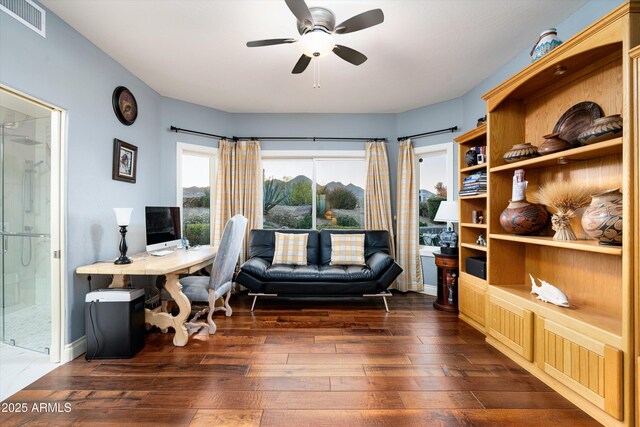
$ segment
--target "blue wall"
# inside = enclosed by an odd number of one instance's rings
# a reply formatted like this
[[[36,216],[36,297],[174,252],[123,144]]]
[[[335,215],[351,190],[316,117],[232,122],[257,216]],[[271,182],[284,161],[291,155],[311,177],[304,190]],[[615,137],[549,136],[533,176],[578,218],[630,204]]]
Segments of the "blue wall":
[[[131,206],[134,210],[128,241],[132,252],[144,250],[143,209],[145,205],[175,203],[175,145],[177,141],[212,146],[218,145],[216,140],[169,132],[170,125],[229,135],[307,135],[372,136],[388,138],[392,188],[394,195],[397,158],[396,137],[459,125],[460,132],[415,140],[416,147],[451,141],[457,135],[475,127],[477,118],[486,114],[481,95],[530,63],[527,50],[517,55],[497,72],[461,98],[397,114],[232,114],[162,97],[49,11],[47,17],[47,38],[43,38],[0,12],[0,83],[57,106],[68,112],[67,170],[67,209],[66,262],[66,298],[67,316],[66,335],[68,344],[84,335],[84,295],[89,289],[86,277],[76,276],[73,271],[77,266],[116,256],[119,238],[112,207]],[[111,180],[113,137],[139,146],[138,178],[136,185]],[[562,39],[567,39],[620,4],[623,0],[592,0],[565,21],[555,24]],[[116,120],[111,107],[112,90],[119,85],[127,86],[136,95],[140,113],[135,124],[126,128]],[[263,149],[360,149],[363,143],[337,143],[279,142],[264,142]],[[106,284],[105,278],[96,278],[93,288]]]

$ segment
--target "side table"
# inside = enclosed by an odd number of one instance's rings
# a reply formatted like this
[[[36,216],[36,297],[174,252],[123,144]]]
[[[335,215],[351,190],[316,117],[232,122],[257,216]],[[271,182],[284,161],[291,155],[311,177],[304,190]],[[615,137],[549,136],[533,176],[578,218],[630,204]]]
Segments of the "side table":
[[[433,252],[437,269],[437,297],[433,304],[434,308],[453,313],[458,313],[458,291],[457,287],[459,260],[458,254],[450,255],[439,252]]]

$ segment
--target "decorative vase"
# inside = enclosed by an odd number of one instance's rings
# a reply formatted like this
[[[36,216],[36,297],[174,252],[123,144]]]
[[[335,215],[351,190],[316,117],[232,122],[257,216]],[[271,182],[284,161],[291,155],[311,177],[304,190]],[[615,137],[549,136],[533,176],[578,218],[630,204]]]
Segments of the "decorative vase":
[[[545,142],[538,148],[538,153],[541,155],[545,155],[565,150],[571,148],[571,146],[568,142],[564,140],[559,137],[560,133],[552,133],[542,137],[545,138]]]
[[[476,149],[472,148],[465,153],[465,161],[467,165],[468,166],[475,166],[477,163],[477,154]]]
[[[611,139],[618,137],[622,135],[622,117],[618,114],[595,119],[593,124],[586,130],[579,135],[577,139],[581,144],[586,145]]]
[[[514,146],[502,156],[506,163],[511,163],[522,160],[539,156],[537,147],[536,147],[529,143],[525,143],[521,144],[512,145]]]
[[[586,234],[591,238],[598,240],[601,245],[611,245],[618,246],[622,245],[622,214],[623,210],[622,201],[622,195],[617,188],[608,190],[592,195],[592,201],[589,207],[586,209],[582,218],[582,226]]]
[[[548,219],[548,213],[543,205],[531,203],[526,200],[514,201],[509,200],[509,206],[500,214],[500,223],[504,230],[512,234],[523,235],[527,235],[535,233],[541,230],[546,226]]]
[[[531,58],[533,63],[534,62],[542,57],[561,44],[563,43],[557,36],[557,32],[555,28],[549,28],[541,33],[538,40],[532,49],[530,53]]]

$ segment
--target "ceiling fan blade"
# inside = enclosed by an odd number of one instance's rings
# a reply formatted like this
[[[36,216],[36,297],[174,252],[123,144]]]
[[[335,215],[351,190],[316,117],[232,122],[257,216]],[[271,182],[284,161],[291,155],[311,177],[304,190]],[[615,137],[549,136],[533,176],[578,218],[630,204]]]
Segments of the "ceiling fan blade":
[[[345,34],[365,29],[379,24],[384,21],[384,15],[381,9],[373,9],[352,17],[335,27],[335,33],[340,34]]]
[[[360,65],[366,61],[367,57],[363,54],[355,50],[345,46],[340,45],[336,45],[333,50],[335,54],[344,60],[356,66]]]
[[[305,71],[305,70],[309,64],[312,58],[307,56],[303,54],[299,59],[292,71],[292,74],[299,74]]]
[[[247,42],[246,45],[248,47],[258,47],[276,45],[282,44],[293,43],[297,41],[297,40],[290,38],[282,38],[278,39],[267,39],[263,40],[251,41]]]
[[[299,22],[303,23],[307,28],[311,28],[314,24],[314,20],[310,11],[307,5],[304,0],[285,0],[285,2],[291,11],[295,16]]]

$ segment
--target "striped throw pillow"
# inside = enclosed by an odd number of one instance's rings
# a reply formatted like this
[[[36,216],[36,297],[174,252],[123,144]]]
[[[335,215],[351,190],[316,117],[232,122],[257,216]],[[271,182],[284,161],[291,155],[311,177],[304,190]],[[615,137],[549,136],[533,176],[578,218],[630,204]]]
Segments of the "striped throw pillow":
[[[275,232],[275,250],[273,264],[303,265],[307,265],[307,244],[309,233],[297,234],[288,234]]]
[[[364,244],[365,234],[331,234],[331,239],[332,249],[330,265],[365,265],[364,252]]]

